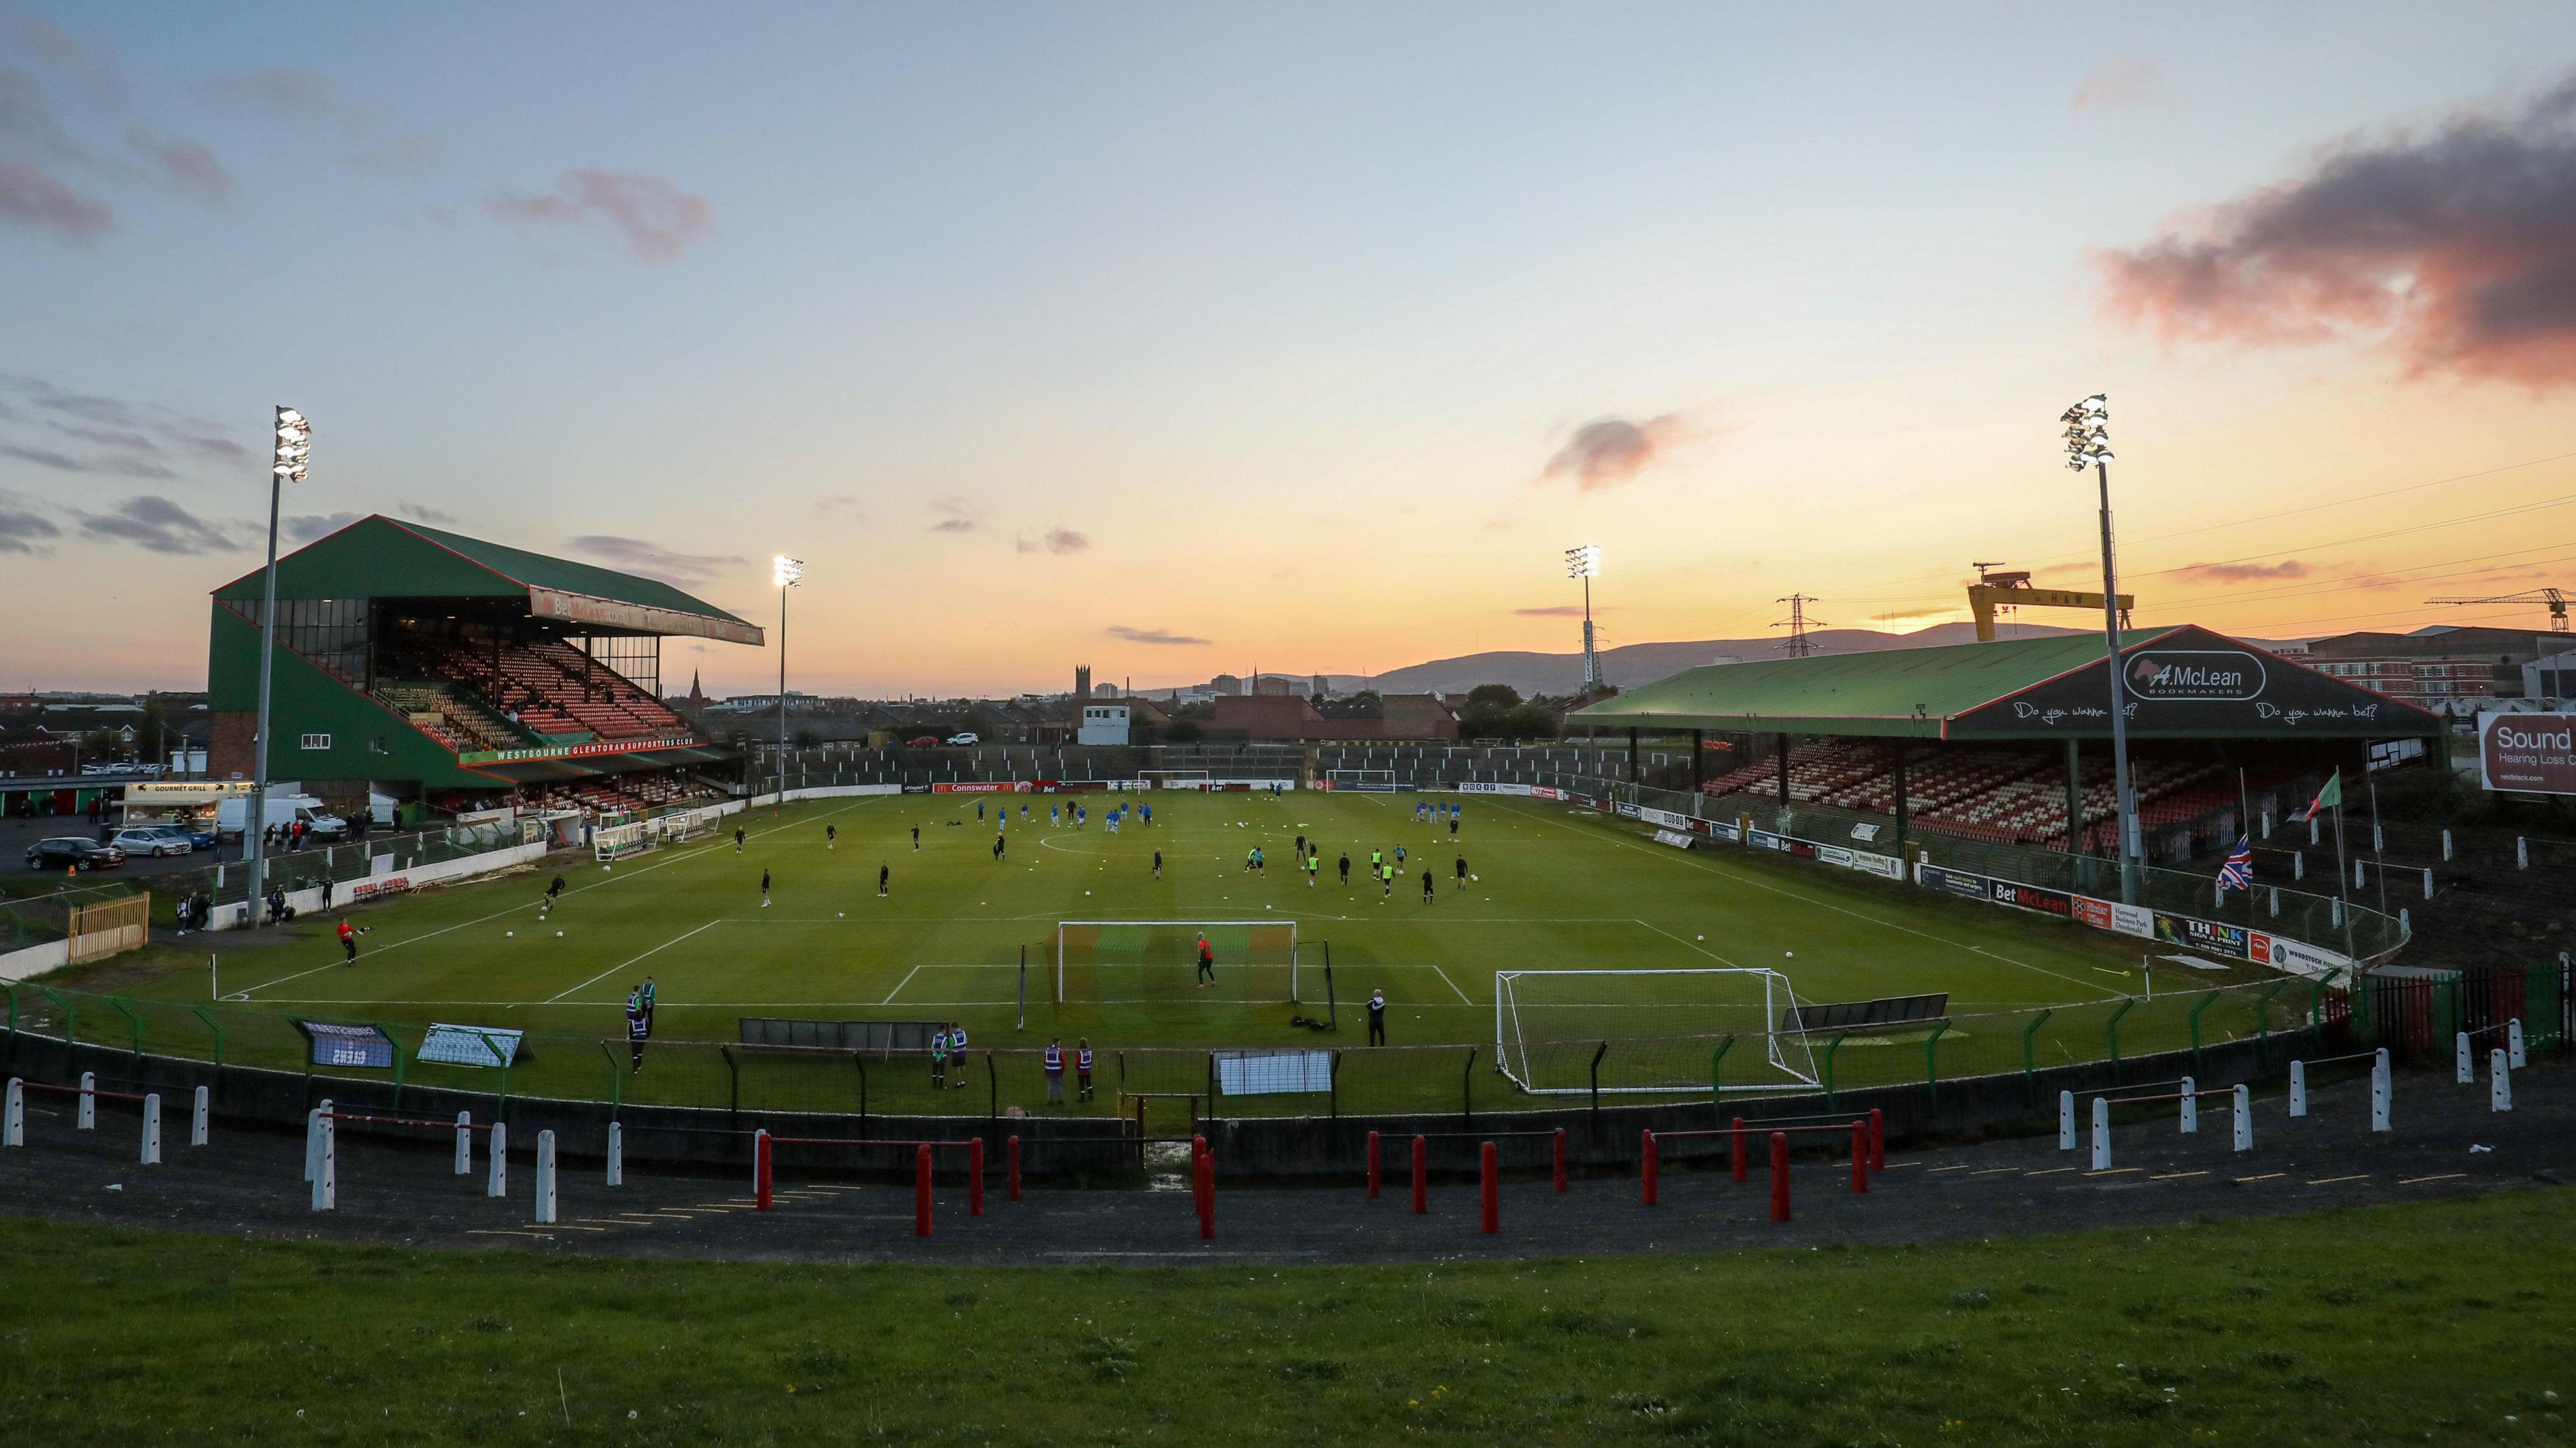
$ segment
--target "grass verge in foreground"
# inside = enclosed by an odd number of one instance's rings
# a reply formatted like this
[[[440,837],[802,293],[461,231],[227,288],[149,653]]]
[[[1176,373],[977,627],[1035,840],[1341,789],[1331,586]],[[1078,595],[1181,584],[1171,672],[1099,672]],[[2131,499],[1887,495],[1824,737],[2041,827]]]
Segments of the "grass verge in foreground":
[[[2529,1189],[2477,1200],[1993,1243],[1403,1268],[968,1269],[707,1263],[298,1244],[0,1221],[0,1272],[17,1304],[0,1333],[0,1396],[15,1445],[240,1440],[270,1444],[427,1441],[675,1443],[815,1439],[927,1443],[1693,1442],[1763,1444],[2567,1443],[2570,1364],[2573,1194]]]

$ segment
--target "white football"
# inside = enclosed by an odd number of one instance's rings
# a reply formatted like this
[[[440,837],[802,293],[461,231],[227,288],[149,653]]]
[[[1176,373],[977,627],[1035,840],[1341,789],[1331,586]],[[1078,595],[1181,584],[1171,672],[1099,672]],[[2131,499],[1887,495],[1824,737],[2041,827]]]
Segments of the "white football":
[[[603,872],[607,872],[613,869],[612,865],[604,863],[602,866]]]
[[[505,937],[514,937],[515,933],[514,931],[505,931]]]
[[[836,913],[842,918],[846,918],[846,911],[838,912]]]
[[[1481,876],[1471,873],[1471,882],[1479,881]]]
[[[556,933],[558,938],[562,938],[565,933],[559,929]]]
[[[1784,958],[1794,958],[1794,951],[1784,952]]]
[[[1705,940],[1705,934],[1695,935],[1695,940],[1701,941]]]

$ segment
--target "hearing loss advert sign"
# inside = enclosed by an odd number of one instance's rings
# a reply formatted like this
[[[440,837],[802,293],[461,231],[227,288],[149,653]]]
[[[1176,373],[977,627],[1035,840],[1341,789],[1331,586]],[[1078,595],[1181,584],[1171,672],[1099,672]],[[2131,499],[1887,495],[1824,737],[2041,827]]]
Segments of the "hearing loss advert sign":
[[[2487,713],[2479,714],[2479,756],[2481,783],[2486,790],[2576,795],[2576,713]]]

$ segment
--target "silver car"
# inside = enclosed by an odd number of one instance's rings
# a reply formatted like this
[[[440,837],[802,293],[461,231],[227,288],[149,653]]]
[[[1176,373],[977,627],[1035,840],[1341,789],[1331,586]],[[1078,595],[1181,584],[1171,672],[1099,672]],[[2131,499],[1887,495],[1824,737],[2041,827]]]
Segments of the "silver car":
[[[191,854],[195,846],[187,836],[160,827],[131,827],[117,831],[111,842],[130,856],[154,857]]]

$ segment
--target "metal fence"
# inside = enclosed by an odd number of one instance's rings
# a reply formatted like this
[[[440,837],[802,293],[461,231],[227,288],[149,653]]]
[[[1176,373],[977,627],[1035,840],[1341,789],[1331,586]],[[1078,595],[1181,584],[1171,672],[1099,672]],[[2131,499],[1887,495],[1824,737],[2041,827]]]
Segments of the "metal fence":
[[[980,1049],[938,1066],[920,1049],[832,1049],[657,1040],[644,1044],[640,1067],[627,1040],[529,1032],[509,1066],[466,1066],[422,1058],[424,1025],[397,1021],[338,1021],[376,1026],[395,1044],[390,1065],[374,1068],[312,1064],[312,1048],[289,1014],[243,1007],[91,994],[28,983],[4,984],[7,1032],[0,1054],[14,1059],[25,1037],[70,1041],[110,1050],[344,1079],[487,1093],[499,1103],[519,1097],[742,1111],[805,1111],[848,1115],[1131,1116],[1140,1100],[1210,1118],[1487,1112],[1571,1105],[1727,1100],[1924,1084],[1937,1096],[1945,1083],[2189,1051],[2316,1026],[2359,1049],[2382,1044],[2410,1058],[2446,1059],[2454,1031],[2491,1032],[2518,1018],[2533,1049],[2564,1049],[2569,1037],[2567,960],[2521,969],[2433,978],[2281,979],[2068,1005],[1952,1016],[1938,1021],[1808,1032],[1557,1039],[1521,1042],[1489,1043],[1370,1047],[1320,1041],[1320,1069],[1284,1090],[1231,1090],[1224,1060],[1237,1048],[1139,1047],[1099,1050],[1088,1100],[1068,1058],[1055,1099],[1037,1046]],[[1774,1052],[1814,1066],[1813,1086],[1768,1064]]]

